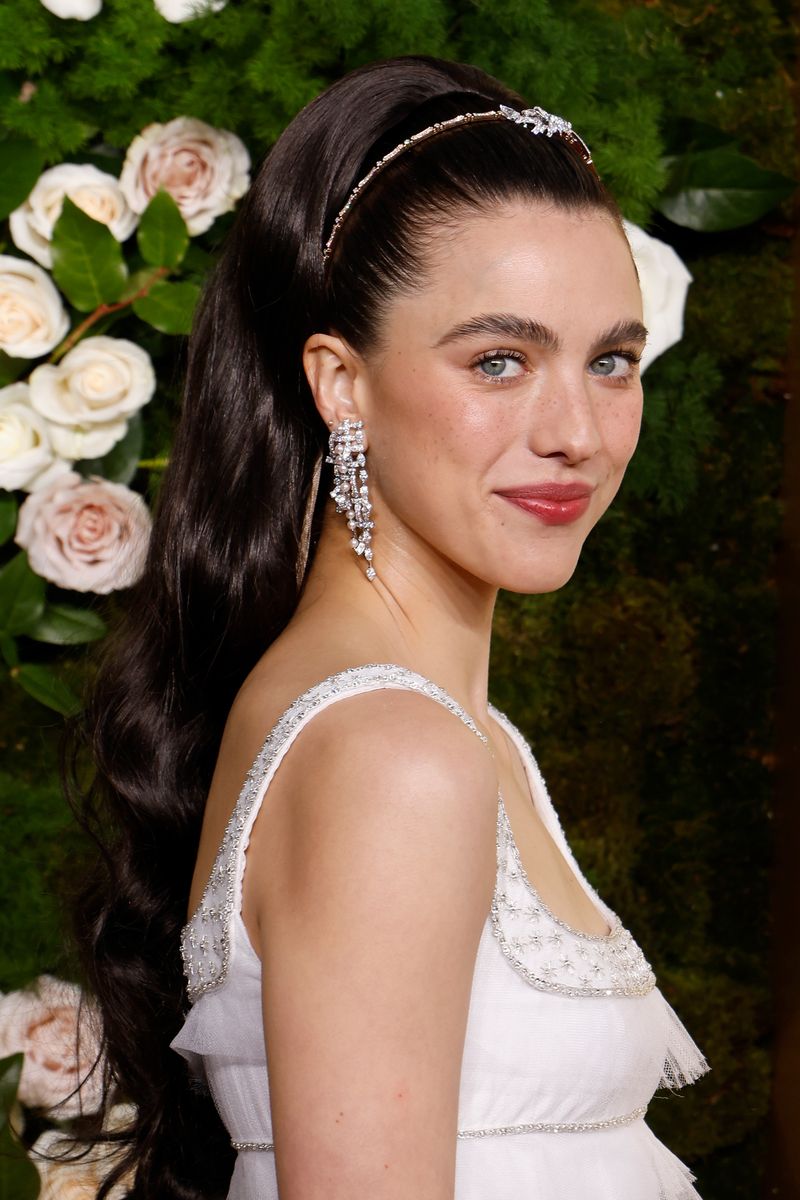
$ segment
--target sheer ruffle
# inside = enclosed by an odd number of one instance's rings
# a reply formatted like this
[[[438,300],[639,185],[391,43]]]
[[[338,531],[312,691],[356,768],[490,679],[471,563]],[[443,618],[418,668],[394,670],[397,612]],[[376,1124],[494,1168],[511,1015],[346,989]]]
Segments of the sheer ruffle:
[[[666,1053],[663,1071],[659,1087],[675,1090],[693,1083],[710,1069],[707,1060],[668,1001],[661,995],[664,1011],[666,1034]]]

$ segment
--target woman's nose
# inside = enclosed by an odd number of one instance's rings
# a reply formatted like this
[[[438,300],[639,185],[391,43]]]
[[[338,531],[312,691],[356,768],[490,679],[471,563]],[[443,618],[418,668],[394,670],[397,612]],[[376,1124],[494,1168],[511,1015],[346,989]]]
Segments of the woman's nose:
[[[596,403],[591,384],[583,374],[577,379],[574,372],[560,371],[545,381],[532,407],[529,442],[532,451],[541,457],[562,457],[572,464],[588,460],[599,451],[603,443],[598,418]]]

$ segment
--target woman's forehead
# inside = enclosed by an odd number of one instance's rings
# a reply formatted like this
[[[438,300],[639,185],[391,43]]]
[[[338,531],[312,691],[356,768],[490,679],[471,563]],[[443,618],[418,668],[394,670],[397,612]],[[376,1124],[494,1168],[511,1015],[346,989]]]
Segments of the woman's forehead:
[[[621,321],[641,320],[641,297],[636,271],[625,234],[609,214],[599,209],[566,210],[555,206],[522,201],[489,214],[466,213],[462,221],[449,227],[440,240],[432,235],[421,285],[397,300],[390,308],[390,323],[425,322],[433,342],[447,340],[449,329],[473,325],[481,314],[511,314],[520,321],[559,327],[589,317],[598,331]],[[475,327],[475,334],[489,331]]]

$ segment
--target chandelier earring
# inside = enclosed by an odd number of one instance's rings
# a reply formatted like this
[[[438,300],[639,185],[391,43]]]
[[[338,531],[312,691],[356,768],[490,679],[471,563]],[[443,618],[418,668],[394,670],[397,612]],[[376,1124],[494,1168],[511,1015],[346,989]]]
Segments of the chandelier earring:
[[[364,440],[363,421],[346,418],[329,434],[329,453],[325,462],[333,464],[334,486],[330,494],[336,504],[336,511],[346,513],[348,527],[351,532],[351,544],[357,556],[364,557],[367,579],[374,580],[377,576],[372,564],[373,554],[371,542],[374,523],[370,517],[372,506],[369,499],[368,478]]]

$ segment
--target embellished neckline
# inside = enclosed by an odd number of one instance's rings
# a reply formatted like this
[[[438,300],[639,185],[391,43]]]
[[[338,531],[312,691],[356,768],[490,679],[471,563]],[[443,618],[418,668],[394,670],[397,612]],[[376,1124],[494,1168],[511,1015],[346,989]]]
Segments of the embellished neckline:
[[[507,833],[507,841],[513,860],[515,868],[520,878],[543,914],[566,931],[578,938],[596,942],[607,942],[615,937],[621,924],[618,916],[605,906],[602,910],[596,907],[601,916],[607,920],[610,928],[604,933],[596,934],[573,926],[553,912],[529,878],[522,862],[520,852],[510,824],[501,792],[498,798],[501,813],[501,818]],[[557,851],[561,853],[560,848],[556,846]]]

